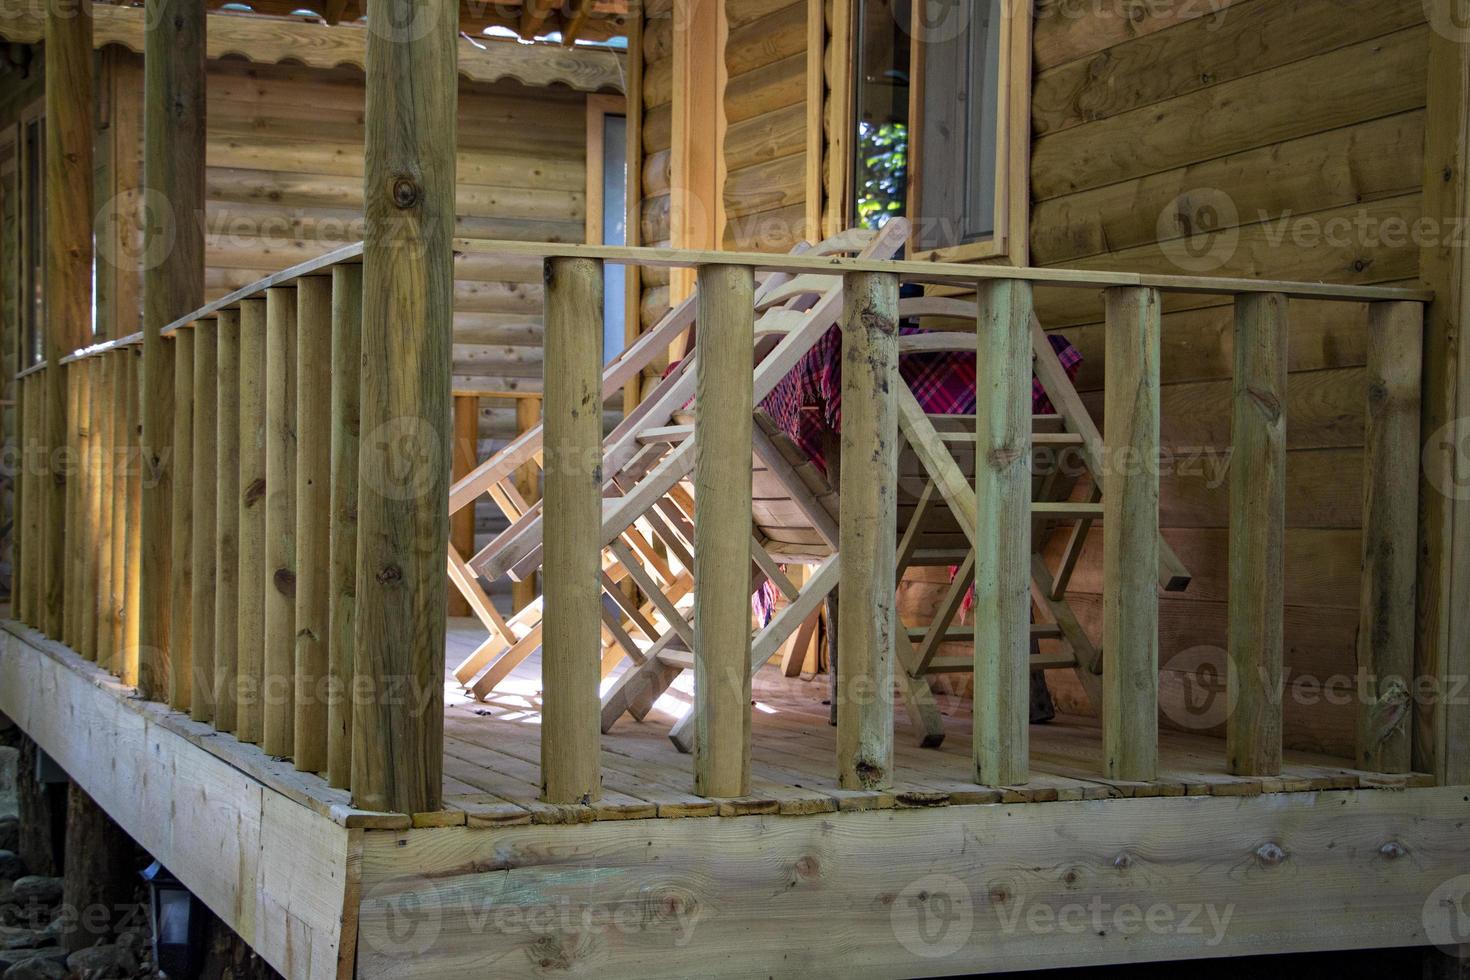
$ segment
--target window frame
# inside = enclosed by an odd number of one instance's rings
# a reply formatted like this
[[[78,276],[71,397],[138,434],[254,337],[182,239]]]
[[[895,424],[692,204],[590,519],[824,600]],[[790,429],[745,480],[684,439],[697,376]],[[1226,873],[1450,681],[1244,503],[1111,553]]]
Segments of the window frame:
[[[953,262],[1005,262],[1019,267],[1029,264],[1029,187],[1032,51],[1032,5],[1001,0],[1001,33],[999,46],[995,205],[995,230],[989,237],[973,242],[933,249],[917,249],[915,233],[907,244],[910,259]],[[848,119],[847,132],[835,134],[829,145],[828,182],[838,226],[850,226],[855,205],[853,179],[856,125],[858,0],[834,0],[833,32],[828,41],[837,57],[830,80],[829,107],[833,118]],[[917,23],[910,24],[909,144],[906,215],[921,214],[923,191],[917,149],[921,144],[924,45],[918,40]],[[922,8],[916,2],[911,16],[916,23]]]

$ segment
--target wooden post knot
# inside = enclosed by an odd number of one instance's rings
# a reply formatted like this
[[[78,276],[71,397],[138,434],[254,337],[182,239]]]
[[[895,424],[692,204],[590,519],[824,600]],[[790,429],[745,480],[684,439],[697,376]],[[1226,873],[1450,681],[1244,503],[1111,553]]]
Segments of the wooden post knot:
[[[256,478],[246,487],[243,496],[243,502],[246,507],[252,506],[265,496],[266,484],[264,478]]]
[[[387,585],[401,581],[402,577],[402,571],[397,565],[389,564],[380,569],[376,576],[377,581],[381,584]]]
[[[1003,470],[1008,468],[1022,458],[1024,454],[1021,449],[1013,446],[1003,446],[992,449],[988,455],[988,461],[994,469]]]
[[[1282,418],[1282,407],[1281,400],[1275,392],[1252,385],[1247,386],[1246,392],[1250,400],[1270,422],[1276,422]]]
[[[394,205],[400,209],[408,209],[414,207],[418,202],[420,195],[419,187],[413,179],[404,175],[400,175],[392,179],[391,190],[391,195]]]
[[[289,598],[294,598],[296,591],[296,576],[290,569],[277,569],[272,576],[273,584],[278,593]]]
[[[1394,860],[1407,855],[1407,850],[1398,841],[1389,841],[1381,846],[1378,853],[1385,858],[1390,860]]]
[[[1273,842],[1266,842],[1256,849],[1255,854],[1259,863],[1264,867],[1273,867],[1281,864],[1286,860],[1287,854],[1282,847]]]
[[[1120,871],[1125,871],[1130,868],[1132,864],[1132,860],[1130,855],[1125,852],[1116,856],[1113,862],[1113,867]]]

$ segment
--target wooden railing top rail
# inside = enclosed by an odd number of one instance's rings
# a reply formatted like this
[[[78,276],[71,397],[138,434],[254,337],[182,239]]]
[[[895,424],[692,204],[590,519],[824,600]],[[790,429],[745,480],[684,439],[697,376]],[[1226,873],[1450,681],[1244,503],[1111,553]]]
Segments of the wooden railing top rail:
[[[1053,268],[1018,267],[897,260],[882,260],[804,255],[614,246],[599,246],[520,242],[457,237],[453,244],[457,251],[511,256],[588,258],[616,264],[682,268],[704,265],[736,265],[797,274],[834,275],[851,272],[896,273],[908,281],[937,285],[971,285],[984,280],[1022,280],[1045,286],[1076,288],[1149,287],[1165,292],[1222,295],[1278,293],[1297,299],[1350,302],[1403,301],[1426,303],[1434,299],[1431,289],[1256,279],[1199,277]]]
[[[1399,301],[1429,303],[1435,298],[1432,289],[1253,279],[1144,274],[1072,269],[997,266],[896,260],[878,260],[807,254],[765,253],[543,243],[457,237],[454,242],[455,251],[512,256],[593,258],[616,264],[680,268],[717,264],[746,266],[761,270],[795,274],[834,275],[850,272],[885,272],[898,274],[907,281],[938,285],[965,286],[988,280],[1025,280],[1037,285],[1069,288],[1150,287],[1165,292],[1216,295],[1278,293],[1294,299],[1346,302]],[[357,241],[272,274],[225,295],[166,325],[161,332],[167,335],[276,286],[327,270],[334,265],[362,260],[363,244]],[[62,364],[142,343],[143,335],[139,332],[82,348],[61,358]],[[49,366],[45,359],[16,373],[17,380]]]
[[[208,318],[245,300],[257,297],[267,290],[307,276],[324,273],[336,265],[360,262],[364,244],[356,241],[267,276],[233,291],[162,327],[161,333],[167,335],[198,321]],[[143,341],[142,331],[124,337],[98,343],[78,350],[61,358],[61,365],[100,355],[119,348],[140,345]],[[49,362],[42,361],[16,374],[17,378],[45,368]]]

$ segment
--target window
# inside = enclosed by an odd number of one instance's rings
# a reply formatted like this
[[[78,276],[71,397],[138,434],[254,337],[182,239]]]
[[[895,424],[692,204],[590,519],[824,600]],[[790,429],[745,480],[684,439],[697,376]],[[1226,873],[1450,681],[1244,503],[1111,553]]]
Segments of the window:
[[[628,177],[626,117],[623,101],[620,97],[591,96],[588,102],[587,206],[586,231],[588,244],[623,245],[627,243],[626,210]],[[604,361],[609,362],[623,351],[626,344],[626,266],[605,262],[603,307]]]
[[[848,213],[856,224],[877,228],[892,215],[905,215],[915,224],[909,248],[916,257],[961,260],[1007,257],[1019,264],[1025,262],[1026,168],[1030,60],[1028,7],[995,0],[853,0],[853,153]]]

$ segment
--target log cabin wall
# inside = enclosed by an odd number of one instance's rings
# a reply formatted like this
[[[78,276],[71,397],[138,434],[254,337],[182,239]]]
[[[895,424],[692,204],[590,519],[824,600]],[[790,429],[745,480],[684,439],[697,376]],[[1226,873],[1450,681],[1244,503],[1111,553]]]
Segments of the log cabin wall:
[[[727,125],[723,151],[726,165],[724,247],[749,251],[788,251],[797,241],[820,236],[815,229],[807,229],[808,105],[808,0],[725,0],[729,32],[726,47],[727,88],[724,99]]]
[[[253,63],[231,57],[209,62],[206,194],[206,301],[363,236],[362,207],[364,89],[362,71]],[[460,80],[457,235],[530,241],[579,242],[584,240],[586,196],[586,95],[562,89],[532,89],[513,81],[483,83]],[[540,391],[542,351],[542,279],[539,261],[470,255],[456,261],[454,370],[456,391]],[[141,58],[118,48],[108,48],[102,83],[126,126],[138,112],[134,134],[138,155],[123,158],[123,168],[141,176]],[[514,397],[483,397],[480,402],[478,454],[483,460],[518,432]],[[122,298],[116,305],[122,335],[140,329],[140,303]],[[504,519],[493,506],[477,507],[476,530],[481,539],[503,527]],[[126,194],[128,178],[113,176],[113,183]],[[107,279],[125,292],[127,275]],[[126,154],[126,139],[111,152]],[[99,285],[99,305],[110,292]]]
[[[641,188],[638,243],[646,246],[668,247],[670,240],[671,123],[672,119],[673,33],[672,0],[651,0],[643,5],[644,21],[640,59],[629,63],[642,65]],[[650,329],[669,309],[668,269],[640,269],[641,296],[639,318],[642,330]],[[648,376],[656,378],[667,362],[656,360],[648,369]]]
[[[1137,17],[1119,16],[1120,5],[1061,1],[1040,4],[1035,24],[1030,239],[1033,265],[1382,284],[1413,283],[1419,271],[1420,242],[1409,231],[1421,214],[1428,33],[1420,0],[1220,0],[1207,4],[1137,5]],[[1285,745],[1351,757],[1361,521],[1365,314],[1361,308],[1293,302],[1289,342],[1285,651],[1288,689],[1284,709]],[[1167,458],[1160,481],[1164,535],[1196,577],[1188,592],[1160,597],[1161,723],[1219,733],[1223,703],[1229,483],[1224,467],[1231,440],[1232,308],[1202,297],[1168,304],[1163,326],[1162,433]],[[1066,335],[1086,357],[1077,385],[1101,422],[1103,337],[1100,303],[1080,293],[1038,296],[1042,322]],[[1074,584],[1076,609],[1092,634],[1101,633],[1101,528],[1094,529]],[[1086,705],[1069,677],[1053,671],[1059,696],[1073,709]]]

